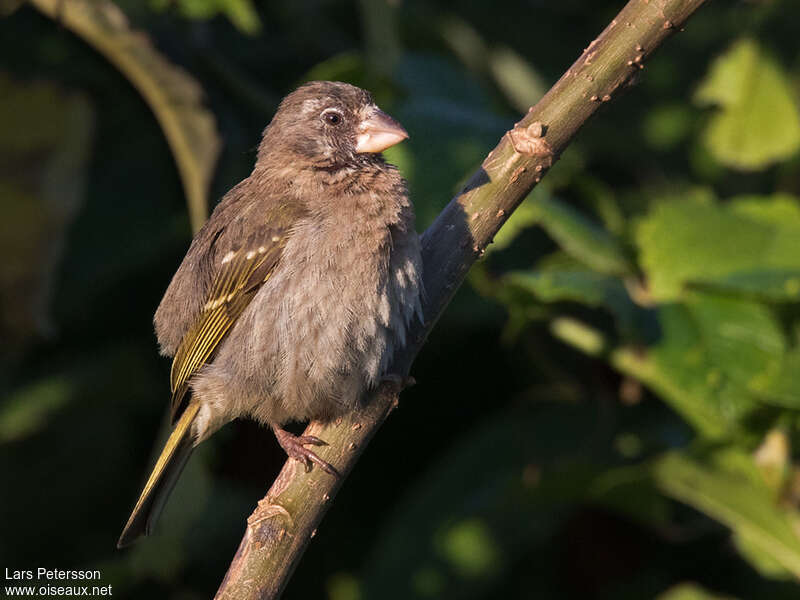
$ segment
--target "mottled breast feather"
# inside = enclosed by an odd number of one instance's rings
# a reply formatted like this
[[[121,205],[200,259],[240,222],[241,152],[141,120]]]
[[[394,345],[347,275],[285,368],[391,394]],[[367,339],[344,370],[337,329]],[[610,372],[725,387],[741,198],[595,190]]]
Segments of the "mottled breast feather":
[[[205,405],[198,417],[198,435],[205,436],[230,419],[245,413],[269,424],[311,419],[328,420],[355,408],[366,389],[376,385],[395,349],[404,344],[408,323],[420,313],[421,262],[418,237],[414,229],[414,215],[401,177],[393,167],[382,165],[364,185],[354,187],[352,181],[338,174],[347,193],[333,194],[329,204],[316,197],[314,208],[295,222],[279,262],[266,285],[261,287],[222,343],[212,362],[201,369],[190,383]]]

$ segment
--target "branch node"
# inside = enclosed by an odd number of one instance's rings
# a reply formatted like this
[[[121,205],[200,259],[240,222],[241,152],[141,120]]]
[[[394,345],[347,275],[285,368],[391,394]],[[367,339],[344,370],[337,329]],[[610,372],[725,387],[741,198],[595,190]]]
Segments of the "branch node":
[[[283,506],[271,502],[268,497],[260,500],[255,510],[247,519],[248,528],[253,529],[259,524],[267,519],[279,516],[286,519],[290,527],[294,526],[293,520],[289,512]]]
[[[523,154],[534,157],[539,157],[547,159],[545,162],[552,164],[553,151],[549,144],[544,138],[546,131],[546,126],[538,121],[536,121],[525,127],[520,122],[514,128],[506,133],[515,151],[519,154]],[[515,171],[517,178],[520,174]]]

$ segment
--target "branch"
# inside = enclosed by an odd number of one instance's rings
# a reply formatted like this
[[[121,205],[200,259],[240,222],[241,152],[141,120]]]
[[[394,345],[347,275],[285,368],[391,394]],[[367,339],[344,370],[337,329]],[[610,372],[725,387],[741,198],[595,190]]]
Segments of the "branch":
[[[649,55],[702,5],[705,0],[630,0],[618,15],[529,113],[510,131],[505,134],[458,196],[453,199],[422,236],[425,290],[427,294],[424,310],[427,320],[411,329],[408,346],[395,358],[392,373],[407,374],[424,341],[476,259],[480,257],[499,229],[591,116],[635,80]],[[371,398],[363,410],[326,425],[311,423],[305,433],[323,438],[330,444],[317,453],[341,472],[341,478],[334,478],[316,468],[308,474],[298,462],[289,460],[249,520],[245,535],[216,596],[217,600],[266,599],[278,598],[346,475],[351,471],[363,449],[398,402],[399,386],[385,383]]]

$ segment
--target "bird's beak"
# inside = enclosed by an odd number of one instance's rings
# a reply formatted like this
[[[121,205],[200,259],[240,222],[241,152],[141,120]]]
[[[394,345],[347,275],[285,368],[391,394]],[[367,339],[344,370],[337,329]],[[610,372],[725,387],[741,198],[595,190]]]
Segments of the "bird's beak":
[[[409,137],[404,128],[394,119],[379,109],[375,108],[366,119],[359,124],[357,133],[355,153],[379,153]]]

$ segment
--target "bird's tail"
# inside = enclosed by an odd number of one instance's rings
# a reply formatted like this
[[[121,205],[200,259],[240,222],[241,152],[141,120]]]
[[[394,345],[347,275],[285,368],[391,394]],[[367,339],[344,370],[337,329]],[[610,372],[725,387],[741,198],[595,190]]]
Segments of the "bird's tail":
[[[165,504],[193,449],[193,441],[191,437],[191,426],[200,406],[198,402],[190,402],[176,423],[149,477],[117,543],[117,547],[121,548],[131,544],[142,535],[149,535]]]

